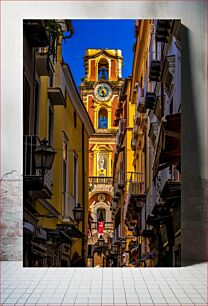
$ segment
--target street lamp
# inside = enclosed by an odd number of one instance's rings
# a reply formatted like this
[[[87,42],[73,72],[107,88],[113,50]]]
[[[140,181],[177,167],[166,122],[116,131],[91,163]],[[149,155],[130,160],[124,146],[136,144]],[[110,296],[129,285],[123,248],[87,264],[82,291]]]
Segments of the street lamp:
[[[73,210],[74,219],[79,225],[80,220],[81,221],[83,217],[83,208],[82,208],[80,203],[77,203],[74,209]]]
[[[124,249],[126,248],[126,241],[125,237],[124,237],[121,242],[121,246],[123,250]]]
[[[34,153],[35,167],[41,170],[43,176],[45,174],[46,170],[51,169],[55,156],[56,152],[54,150],[52,146],[48,145],[48,141],[44,138],[40,143],[40,144],[34,151]]]
[[[98,246],[101,248],[105,247],[104,246],[105,239],[104,239],[102,235],[101,235],[98,240]]]
[[[113,250],[117,255],[118,251],[118,246],[119,245],[115,244],[113,246]]]

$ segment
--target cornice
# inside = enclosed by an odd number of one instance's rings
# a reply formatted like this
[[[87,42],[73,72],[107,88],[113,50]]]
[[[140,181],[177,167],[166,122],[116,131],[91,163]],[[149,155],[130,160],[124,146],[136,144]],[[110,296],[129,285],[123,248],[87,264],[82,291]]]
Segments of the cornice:
[[[82,120],[85,125],[85,127],[89,136],[91,136],[95,131],[92,123],[88,113],[80,96],[78,92],[69,67],[66,63],[63,64],[63,68],[66,79],[66,88],[70,97],[70,99],[79,116]]]

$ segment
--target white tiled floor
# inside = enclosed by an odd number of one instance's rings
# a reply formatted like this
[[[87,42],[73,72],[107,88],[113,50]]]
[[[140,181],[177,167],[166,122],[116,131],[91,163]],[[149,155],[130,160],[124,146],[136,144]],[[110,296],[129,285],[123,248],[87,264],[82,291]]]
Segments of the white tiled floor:
[[[1,305],[47,305],[66,305],[70,306],[75,305],[96,305],[126,305],[130,306],[141,305],[198,305],[196,306],[208,305],[207,300],[207,285],[208,271],[207,264],[199,264],[187,267],[179,268],[108,268],[104,269],[76,268],[22,268],[22,262],[13,262],[0,262],[1,266]]]

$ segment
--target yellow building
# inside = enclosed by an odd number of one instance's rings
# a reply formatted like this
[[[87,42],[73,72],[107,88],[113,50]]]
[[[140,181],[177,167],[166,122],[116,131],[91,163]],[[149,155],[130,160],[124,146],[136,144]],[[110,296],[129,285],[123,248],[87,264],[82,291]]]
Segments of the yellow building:
[[[24,262],[26,266],[42,265],[47,266],[86,266],[88,226],[88,155],[89,137],[94,131],[90,118],[76,88],[75,84],[68,65],[63,62],[61,42],[64,31],[69,31],[69,22],[63,20],[56,22],[56,26],[61,30],[61,36],[57,34],[55,61],[51,55],[47,43],[42,44],[44,48],[35,51],[31,42],[31,26],[35,27],[30,20],[25,27],[25,66],[29,71],[30,66],[26,61],[29,51],[35,53],[36,84],[35,101],[31,100],[35,105],[29,111],[24,113],[25,123],[30,123],[33,114],[31,110],[35,108],[35,115],[33,119],[34,127],[27,131],[24,127],[24,154],[25,158],[24,181],[25,192],[24,201],[24,247],[25,251]],[[27,163],[29,157],[40,144],[40,139],[47,139],[49,144],[56,152],[52,168],[45,173],[35,170],[34,159]],[[79,202],[83,211],[83,216],[78,224],[74,218],[73,211]],[[47,28],[43,21],[36,26],[43,31]],[[25,83],[24,89],[27,94],[27,87]],[[55,21],[51,21],[50,26],[54,25]],[[41,183],[39,187],[36,182]],[[28,228],[32,230],[31,234]]]
[[[181,86],[180,71],[180,22],[176,20],[140,20],[136,22],[136,42],[132,76],[131,99],[136,102],[134,125],[132,139],[132,149],[135,151],[134,156],[134,167],[135,171],[144,173],[144,190],[145,198],[141,212],[141,217],[139,229],[140,250],[141,264],[149,266],[176,266],[180,265],[180,174],[180,120],[181,99],[180,90]]]
[[[142,256],[148,250],[143,240],[141,231],[142,227],[142,211],[146,203],[146,190],[148,185],[145,171],[148,160],[145,150],[146,135],[147,131],[146,127],[147,123],[147,119],[146,110],[144,106],[144,99],[143,84],[148,77],[146,72],[146,68],[149,60],[148,56],[151,28],[151,20],[141,20],[136,22],[135,27],[136,38],[134,58],[132,70],[132,75],[131,79],[125,81],[123,92],[120,98],[118,108],[122,109],[120,119],[116,118],[121,126],[124,119],[126,123],[126,128],[122,133],[118,132],[118,159],[115,158],[114,166],[115,168],[114,191],[114,199],[117,201],[113,203],[115,212],[115,230],[121,226],[120,239],[116,239],[115,243],[119,244],[120,265],[122,265],[122,253],[125,251],[121,249],[122,244],[121,242],[125,237],[126,243],[126,249],[129,253],[128,260],[128,266],[135,265],[139,266],[143,265]],[[122,172],[124,168],[125,177],[122,191],[119,182],[119,176]],[[124,165],[122,161],[124,159]]]

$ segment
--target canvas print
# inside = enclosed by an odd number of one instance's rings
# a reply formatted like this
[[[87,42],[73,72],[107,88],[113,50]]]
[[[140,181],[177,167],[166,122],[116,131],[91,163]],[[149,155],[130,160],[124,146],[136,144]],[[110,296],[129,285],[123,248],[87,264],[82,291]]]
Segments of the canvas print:
[[[181,53],[180,20],[165,19],[131,20],[25,20],[23,22],[23,193],[23,267],[181,267]]]

